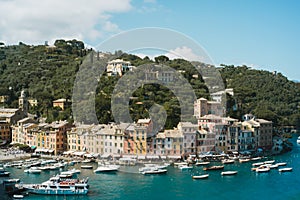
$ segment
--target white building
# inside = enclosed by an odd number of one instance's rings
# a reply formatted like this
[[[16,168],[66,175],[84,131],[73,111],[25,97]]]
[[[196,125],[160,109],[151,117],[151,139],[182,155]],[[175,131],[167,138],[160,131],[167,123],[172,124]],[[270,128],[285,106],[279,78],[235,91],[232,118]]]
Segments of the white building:
[[[130,71],[134,68],[133,67],[129,61],[125,61],[122,59],[114,59],[116,60],[109,61],[106,68],[107,74],[109,76],[115,76],[117,75],[122,76],[124,72],[129,71]]]

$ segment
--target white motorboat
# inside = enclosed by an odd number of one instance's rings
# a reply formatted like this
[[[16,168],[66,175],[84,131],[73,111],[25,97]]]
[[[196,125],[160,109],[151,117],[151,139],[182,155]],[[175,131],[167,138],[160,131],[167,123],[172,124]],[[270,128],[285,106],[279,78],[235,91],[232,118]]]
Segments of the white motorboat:
[[[219,165],[215,166],[207,167],[203,168],[204,171],[211,170],[223,170],[224,168],[223,164],[222,166],[217,166]]]
[[[73,169],[66,171],[61,172],[61,174],[74,174],[72,175],[80,173],[81,171],[78,169],[73,168]]]
[[[256,161],[262,159],[261,157],[255,157],[250,159],[252,160],[250,161]]]
[[[258,173],[269,172],[270,171],[270,167],[266,165],[262,165],[258,167],[254,170]]]
[[[225,176],[234,175],[238,173],[238,171],[224,171],[220,173],[222,174],[220,175]]]
[[[300,144],[300,136],[298,136],[297,141],[298,144]]]
[[[284,166],[288,164],[286,162],[282,162],[280,163],[275,163],[279,166]]]
[[[87,184],[88,180],[88,178],[80,180],[78,179],[63,179],[57,176],[51,178],[47,181],[40,184],[23,184],[23,188],[27,190],[31,193],[37,194],[52,195],[78,195],[87,194],[89,185]]]
[[[90,159],[86,159],[80,162],[83,163],[89,163],[93,161]]]
[[[3,179],[3,184],[10,184],[14,183],[15,184],[20,182],[20,179],[5,179],[4,181]]]
[[[43,171],[41,170],[36,167],[32,167],[28,169],[25,169],[24,172],[26,173],[39,174]]]
[[[195,165],[198,166],[207,165],[211,163],[207,161],[208,162],[203,162],[205,161],[201,162],[196,162]]]
[[[281,168],[277,170],[280,172],[288,172],[292,171],[292,168]]]
[[[93,166],[91,165],[83,165],[82,164],[81,169],[93,169]]]
[[[233,164],[235,161],[231,159],[225,159],[221,161],[223,162],[221,163],[226,164]]]
[[[194,179],[205,179],[209,177],[209,174],[204,174],[202,175],[195,175],[191,177]]]
[[[278,168],[278,165],[276,164],[267,164],[271,170],[272,169]]]
[[[167,169],[161,169],[153,167],[154,168],[149,168],[148,170],[144,170],[143,172],[140,172],[145,175],[158,174],[163,174],[167,173]]]
[[[263,163],[265,162],[259,162],[257,163],[253,163],[252,166],[257,167],[265,164]]]
[[[115,165],[109,164],[108,165],[102,164],[104,165],[99,165],[96,170],[94,170],[95,173],[108,172],[114,172],[118,171],[120,167],[119,165]]]
[[[193,166],[183,165],[179,166],[178,168],[183,171],[185,170],[189,170],[193,169]]]
[[[6,177],[10,175],[10,172],[7,171],[2,168],[0,168],[0,177]]]
[[[173,164],[173,165],[178,167],[183,165],[187,165],[187,162],[176,162],[174,163]]]
[[[251,160],[248,158],[240,158],[239,161],[241,163],[249,162]]]
[[[23,199],[24,197],[24,195],[16,194],[14,194],[13,197],[15,199]]]
[[[270,161],[265,161],[264,164],[272,164],[276,161],[274,160],[268,160]]]

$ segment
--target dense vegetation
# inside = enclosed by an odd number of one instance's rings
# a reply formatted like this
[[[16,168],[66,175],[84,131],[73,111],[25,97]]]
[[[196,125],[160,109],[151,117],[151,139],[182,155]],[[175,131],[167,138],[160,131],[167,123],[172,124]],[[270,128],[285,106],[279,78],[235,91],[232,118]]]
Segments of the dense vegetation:
[[[38,100],[38,106],[31,109],[31,113],[41,116],[47,117],[49,122],[56,119],[67,119],[71,112],[70,108],[63,112],[56,108],[52,108],[52,101],[59,98],[70,98],[72,94],[72,88],[76,73],[82,61],[88,52],[84,47],[83,42],[74,40],[71,41],[57,40],[54,47],[46,45],[31,46],[20,42],[19,45],[0,47],[0,95],[8,95],[9,97],[3,106],[8,107],[18,107],[18,98],[22,89],[25,89],[27,96]]]
[[[238,118],[244,113],[251,113],[258,117],[273,121],[275,125],[283,126],[294,125],[300,125],[300,94],[299,85],[289,80],[280,73],[260,70],[255,70],[245,66],[233,67],[235,66],[224,66],[220,70],[227,88],[234,88],[234,97],[228,96],[228,115]],[[231,109],[235,103],[238,108],[237,110]]]
[[[63,40],[57,40],[53,47],[45,45],[32,46],[21,43],[19,45],[9,46],[0,45],[0,95],[9,95],[9,99],[2,106],[9,107],[18,107],[18,97],[22,89],[25,89],[27,96],[38,100],[38,107],[30,107],[30,113],[37,115],[39,117],[45,117],[49,121],[64,119],[72,121],[72,117],[71,106],[63,111],[58,108],[52,108],[52,101],[61,98],[72,99],[72,93],[75,76],[79,68],[86,56],[91,50],[86,49],[82,42],[74,40],[67,41]],[[237,67],[224,65],[219,69],[226,87],[234,89],[234,97],[227,95],[227,114],[233,117],[240,119],[243,114],[247,113],[251,113],[260,118],[271,120],[277,125],[300,125],[300,85],[289,80],[280,73],[273,73],[265,71],[254,70],[244,66]],[[131,119],[135,120],[142,118],[149,117],[149,109],[155,104],[162,106],[167,114],[166,128],[171,128],[177,125],[180,119],[180,109],[179,102],[173,92],[166,87],[158,84],[146,84],[135,90],[129,103]],[[151,63],[162,64],[169,66],[180,72],[192,87],[197,98],[203,97],[210,99],[208,89],[202,77],[191,63],[182,59],[177,59],[171,60],[164,56],[159,56],[152,60],[147,57],[141,58],[134,55],[126,54],[119,51],[114,55],[129,61],[135,66],[138,66]],[[115,87],[121,77],[115,76],[116,77],[101,76],[95,95],[95,106],[99,123],[106,123],[114,121],[111,111],[110,112],[112,94]],[[207,65],[201,63],[201,68],[205,69]],[[89,123],[88,118],[81,120]],[[215,80],[209,80],[213,83]]]

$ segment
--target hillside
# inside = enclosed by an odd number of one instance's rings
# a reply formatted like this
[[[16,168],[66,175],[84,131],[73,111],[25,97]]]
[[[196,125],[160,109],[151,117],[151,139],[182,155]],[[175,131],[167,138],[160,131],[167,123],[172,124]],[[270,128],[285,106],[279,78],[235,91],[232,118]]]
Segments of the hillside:
[[[277,125],[299,125],[300,111],[300,94],[299,85],[289,80],[280,73],[252,69],[245,66],[233,67],[235,66],[227,66],[223,65],[223,67],[219,69],[221,73],[227,88],[234,88],[235,97],[228,97],[229,108],[231,108],[233,103],[238,104],[238,111],[228,110],[228,115],[239,118],[242,113],[251,113],[260,118],[271,120]]]
[[[84,47],[82,42],[74,40],[69,41],[57,40],[54,46],[41,45],[37,46],[26,45],[22,43],[12,46],[0,46],[0,95],[9,95],[8,100],[1,106],[10,107],[17,107],[20,90],[25,89],[28,97],[37,99],[39,103],[37,107],[30,108],[30,112],[39,116],[46,117],[48,121],[63,119],[72,120],[70,107],[63,111],[57,108],[52,108],[52,102],[54,99],[63,98],[71,99],[73,86],[76,74],[79,68],[86,56],[90,51]],[[223,65],[219,70],[227,88],[234,88],[234,97],[227,96],[228,115],[240,119],[243,113],[252,113],[259,117],[274,121],[276,125],[293,125],[300,124],[300,113],[299,109],[300,95],[299,83],[295,83],[289,80],[280,73],[276,74],[266,71],[254,70],[245,66],[236,67]],[[130,112],[131,116],[135,121],[139,118],[149,117],[148,112],[149,108],[155,103],[164,107],[168,116],[166,123],[166,128],[172,128],[178,124],[180,115],[180,108],[178,100],[172,92],[166,87],[156,84],[148,84],[139,88],[133,93],[134,99],[130,103]],[[115,52],[119,57],[129,61],[136,66],[149,63],[162,63],[173,68],[173,69],[182,71],[182,75],[188,80],[198,98],[202,97],[209,98],[208,88],[204,83],[203,79],[190,62],[182,59],[169,60],[166,56],[157,56],[153,62],[148,57],[142,58],[120,52]],[[114,120],[110,111],[111,95],[120,77],[112,77],[102,76],[99,82],[95,99],[97,117],[100,123],[107,123]],[[81,121],[90,122],[87,118]],[[231,109],[237,105],[238,109]],[[200,65],[205,68],[205,64]]]

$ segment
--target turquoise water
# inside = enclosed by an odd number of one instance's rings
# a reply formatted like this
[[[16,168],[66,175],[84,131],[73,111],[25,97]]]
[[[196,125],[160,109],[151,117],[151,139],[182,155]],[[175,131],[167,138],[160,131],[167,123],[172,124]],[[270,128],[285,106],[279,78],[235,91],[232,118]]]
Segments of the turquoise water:
[[[77,200],[101,200],[120,199],[125,200],[140,199],[144,200],[163,199],[181,200],[198,199],[217,200],[221,199],[226,200],[240,199],[247,200],[258,200],[262,199],[283,200],[300,200],[300,146],[296,144],[296,134],[292,140],[294,146],[292,151],[283,155],[269,157],[268,160],[274,159],[278,162],[287,162],[287,167],[293,167],[293,172],[279,173],[277,169],[273,169],[270,173],[257,174],[251,171],[251,163],[237,163],[229,165],[225,165],[225,170],[238,170],[238,175],[222,177],[219,171],[209,171],[210,177],[204,180],[193,180],[190,176],[205,173],[201,167],[196,167],[192,170],[183,172],[178,169],[170,166],[166,175],[153,175],[147,176],[136,173],[119,172],[115,174],[94,174],[92,170],[82,170],[78,177],[90,177],[89,183],[90,187],[88,195],[82,196],[51,196],[35,195],[31,194],[23,199],[34,200],[42,199],[49,200],[60,200],[64,199]],[[39,183],[46,180],[51,176],[59,172],[44,172],[40,175],[28,174],[24,173],[22,169],[7,168],[12,173],[11,178],[19,178],[25,183]],[[125,171],[137,171],[137,169],[130,168],[126,168]],[[81,165],[75,165],[77,169]]]

